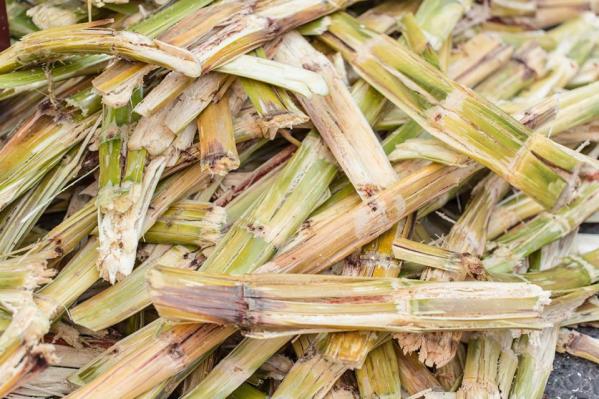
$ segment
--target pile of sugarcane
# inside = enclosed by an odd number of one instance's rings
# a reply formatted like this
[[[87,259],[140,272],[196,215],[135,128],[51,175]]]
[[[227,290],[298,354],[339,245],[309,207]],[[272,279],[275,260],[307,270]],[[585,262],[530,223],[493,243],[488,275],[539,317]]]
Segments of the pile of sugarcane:
[[[599,326],[599,238],[579,230],[584,223],[599,222],[599,23],[597,0],[397,0],[360,2],[356,0],[49,0],[6,0],[12,45],[0,54],[0,396],[8,398],[237,398],[324,398],[533,399],[543,397],[556,351],[599,362],[599,341],[572,328],[579,325]]]

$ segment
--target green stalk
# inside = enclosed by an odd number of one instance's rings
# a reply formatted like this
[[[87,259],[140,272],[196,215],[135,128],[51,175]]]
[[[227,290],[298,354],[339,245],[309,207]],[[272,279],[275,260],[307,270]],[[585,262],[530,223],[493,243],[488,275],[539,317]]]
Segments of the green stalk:
[[[501,372],[500,367],[504,366],[500,363],[499,359],[503,352],[507,353],[511,352],[512,335],[508,332],[496,332],[494,333],[486,333],[482,336],[471,339],[468,343],[468,349],[464,372],[463,382],[458,392],[458,397],[464,399],[475,398],[486,399],[507,397],[507,392],[501,392],[498,379]]]
[[[146,242],[151,243],[179,245],[192,245],[202,247],[214,245],[222,238],[226,224],[227,214],[224,209],[208,203],[187,200],[179,202],[170,207],[168,211],[164,213],[144,235],[142,239]]]
[[[20,127],[11,138],[0,150],[0,211],[22,194],[39,182],[47,172],[57,165],[70,148],[77,144],[90,134],[90,129],[97,118],[92,116],[78,123],[73,122],[66,116],[37,113]]]
[[[259,47],[265,43],[284,33],[319,17],[343,9],[357,0],[344,0],[333,3],[323,0],[315,0],[307,2],[300,0],[276,0],[257,7],[256,3],[251,3],[244,11],[240,17],[227,19],[220,24],[217,35],[208,35],[193,47],[192,51],[200,61],[203,71],[208,72],[226,64],[238,56]],[[155,90],[156,96],[151,98],[154,102],[151,107],[146,104],[135,111],[143,115],[149,115],[170,102],[192,83],[189,79],[178,73],[170,73]],[[194,106],[193,110],[188,110],[190,121],[201,112],[200,106]],[[180,123],[179,128],[186,125],[186,123]],[[176,131],[171,124],[171,130]],[[193,83],[198,85],[200,80]]]
[[[147,271],[160,265],[181,268],[195,268],[199,260],[196,254],[182,246],[176,246],[172,248],[168,246],[160,246],[159,250],[155,250],[152,256],[137,267],[131,275],[121,281],[71,309],[69,313],[71,320],[77,324],[96,331],[108,328],[142,310],[150,304],[150,298],[145,289],[145,275]]]
[[[521,281],[536,285],[546,290],[558,293],[594,284],[599,278],[599,248],[580,255],[574,255],[563,257],[557,265],[542,271],[529,272],[522,274],[500,273],[486,273],[480,269],[481,265],[478,258],[467,253],[451,251],[404,239],[399,239],[394,242],[394,254],[398,259],[417,263],[441,270],[453,269],[462,270],[476,270],[479,277],[492,281],[507,282],[514,282]]]
[[[201,73],[201,66],[193,55],[186,50],[147,37],[141,34],[132,32],[115,31],[109,28],[99,28],[98,26],[105,25],[106,21],[78,24],[65,27],[56,27],[28,34],[8,49],[0,53],[0,72],[5,73],[10,72],[19,67],[41,61],[51,61],[64,56],[82,54],[112,54],[139,61],[160,66],[180,72],[191,77],[198,77]]]
[[[393,342],[388,341],[370,352],[364,364],[360,369],[356,370],[356,376],[361,398],[370,399],[394,397],[401,394],[401,384],[398,362]]]
[[[513,52],[513,47],[501,41],[501,39],[495,35],[483,32],[476,35],[459,47],[457,52],[450,61],[447,73],[448,77],[468,87],[473,87],[479,83],[503,65],[508,62]]]
[[[559,209],[555,213],[543,212],[527,223],[511,230],[494,241],[489,247],[495,250],[482,261],[487,270],[494,272],[508,272],[521,264],[522,259],[545,245],[566,235],[579,226],[582,222],[599,209],[599,184],[593,183],[583,183],[580,187],[573,200],[568,204]]]
[[[286,241],[318,203],[333,177],[336,171],[324,144],[313,134],[309,134],[300,148],[282,171],[278,174],[275,182],[260,198],[257,203],[232,226],[202,266],[202,270],[215,270],[231,273],[242,273],[250,271],[270,258],[282,243]],[[160,368],[162,363],[158,361],[150,366],[146,364],[136,375],[149,376],[153,378],[141,379],[137,385],[133,386],[129,383],[131,376],[121,372],[119,376],[119,393],[125,397],[132,397],[135,393],[149,388],[189,366],[192,362],[183,364],[179,362],[162,370],[153,370],[157,364]],[[213,328],[215,326],[191,324],[186,326],[199,339],[210,337],[205,344],[191,350],[190,346],[181,347],[186,359],[191,360],[202,356],[235,330],[228,327]],[[84,386],[75,394],[84,396],[88,392],[99,393],[98,389],[110,389],[101,382],[111,377],[114,385],[114,372],[124,369],[133,370],[124,358],[119,358],[104,369],[92,383]],[[170,358],[164,351],[169,339],[149,345],[140,343],[134,350],[141,358],[151,356],[168,362]],[[176,334],[175,339],[186,339],[188,329]]]
[[[546,384],[552,369],[559,328],[557,327],[550,327],[538,332],[532,332],[521,337],[514,345],[514,350],[518,354],[519,360],[518,366],[516,374],[509,398],[514,399],[524,398],[539,399],[543,396]]]
[[[495,101],[511,99],[513,97],[526,87],[531,85],[534,81],[544,76],[546,72],[545,67],[547,59],[547,55],[543,49],[535,42],[524,43],[512,56],[512,59],[498,71],[486,79],[476,86],[476,91],[487,98],[491,98]]]
[[[234,396],[236,390],[243,386],[243,382],[247,380],[253,373],[257,369],[289,341],[289,337],[284,336],[272,339],[258,341],[246,338],[238,345],[222,360],[217,365],[206,377],[187,394],[182,398],[187,399],[193,399],[209,397],[216,399],[223,399],[229,397],[229,393]]]
[[[532,134],[526,127],[517,122],[488,102],[449,79],[400,44],[383,35],[377,34],[360,26],[348,15],[339,13],[331,17],[332,22],[327,33],[321,36],[322,40],[342,53],[355,68],[358,73],[433,135],[455,149],[488,167],[496,173],[547,207],[552,207],[557,204],[568,185],[564,179],[551,169],[550,164],[557,164],[571,172],[577,163],[571,153],[549,141]],[[391,74],[390,69],[401,73],[402,78]]]
[[[39,184],[6,208],[2,214],[2,219],[0,223],[0,253],[9,253],[22,243],[23,239],[27,235],[55,197],[63,190],[65,186],[79,171],[81,160],[84,154],[91,134],[83,142],[71,149],[54,169],[41,179]]]
[[[314,134],[310,134],[282,171],[278,174],[275,182],[260,198],[258,204],[253,207],[236,222],[218,244],[212,254],[201,267],[205,271],[219,271],[231,273],[245,273],[253,270],[272,257],[276,250],[281,247],[307,217],[324,193],[336,171],[328,153],[320,139]]]
[[[95,55],[93,56],[81,57],[54,68],[48,73],[46,69],[42,67],[38,67],[22,71],[15,71],[0,75],[0,98],[2,100],[20,95],[25,92],[42,89],[48,85],[48,77],[54,83],[78,76],[89,75],[97,73],[105,68],[108,57],[101,55]]]
[[[389,154],[389,160],[393,162],[412,159],[421,159],[452,166],[458,166],[464,163],[466,157],[450,148],[438,140],[433,138],[411,138],[402,143],[397,145],[391,154]]]
[[[105,106],[99,154],[100,160],[99,192],[97,198],[100,251],[98,266],[104,278],[114,283],[116,278],[128,275],[133,268],[138,238],[141,233],[141,224],[155,188],[165,166],[165,158],[156,158],[146,167],[146,150],[128,149],[125,167],[121,171],[122,143],[126,140],[130,124],[133,118],[130,110],[141,100],[141,89],[137,89],[127,106],[116,108]]]
[[[544,208],[529,197],[521,193],[519,193],[505,199],[496,206],[490,218],[487,232],[488,238],[492,240],[505,233],[512,227],[521,222],[542,212]]]
[[[436,247],[402,238],[398,239],[393,242],[393,254],[396,259],[428,266],[428,267],[460,275],[466,274],[474,276],[482,273],[482,266],[480,261],[477,257],[465,252],[462,253]]]
[[[17,388],[30,373],[43,370],[54,357],[52,346],[39,343],[44,334],[49,330],[50,325],[39,308],[35,305],[31,293],[18,290],[2,290],[0,294],[0,302],[4,308],[10,309],[12,314],[12,320],[0,337],[0,395],[5,396]]]
[[[281,128],[289,128],[307,122],[309,119],[295,104],[286,90],[268,85],[262,82],[241,77],[240,82],[248,97],[257,112],[258,116],[255,120],[263,132],[264,137],[272,140],[276,134],[277,130]],[[261,47],[255,51],[256,56],[266,59],[266,52]]]

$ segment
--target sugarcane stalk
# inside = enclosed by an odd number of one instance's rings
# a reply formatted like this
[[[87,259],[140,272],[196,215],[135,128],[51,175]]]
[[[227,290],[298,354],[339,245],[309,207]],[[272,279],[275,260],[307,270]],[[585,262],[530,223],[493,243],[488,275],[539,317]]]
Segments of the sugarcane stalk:
[[[461,253],[452,251],[442,248],[435,247],[403,238],[398,238],[393,243],[393,254],[397,259],[427,266],[435,269],[439,269],[459,275],[467,274],[471,276],[475,276],[485,273],[480,269],[483,267],[479,258],[468,253]]]
[[[2,214],[2,219],[0,223],[0,253],[9,253],[18,246],[53,200],[64,188],[67,183],[74,177],[79,170],[81,161],[90,138],[91,133],[82,143],[71,149],[54,169],[44,176],[38,185],[32,189],[18,200],[7,207]]]
[[[171,45],[182,47],[186,47],[204,35],[213,27],[213,23],[217,23],[221,20],[217,17],[221,8],[228,11],[238,10],[239,6],[235,6],[232,2],[223,2],[222,7],[205,7],[213,0],[206,0],[197,2],[178,2],[176,7],[171,6],[151,16],[146,20],[132,26],[130,30],[137,33],[145,34],[150,37],[156,37],[160,40]],[[94,79],[93,84],[95,90],[102,95],[104,103],[113,107],[124,106],[141,80],[157,67],[138,62],[134,63],[123,61],[117,61],[107,68],[104,72]],[[165,24],[160,24],[158,17],[164,20]],[[202,24],[197,23],[202,20]]]
[[[53,270],[47,269],[43,263],[39,262],[38,263],[20,264],[15,265],[8,263],[0,264],[0,290],[33,290],[39,286],[50,281],[55,272]]]
[[[484,272],[481,268],[481,262],[477,257],[467,253],[455,252],[420,243],[405,239],[397,239],[394,243],[394,254],[398,259],[417,263],[441,270],[457,270],[461,272],[475,270],[478,277],[493,281],[512,282],[521,281],[540,286],[541,288],[555,292],[563,292],[590,285],[598,282],[599,254],[598,248],[580,255],[572,255],[563,257],[559,263],[541,271],[530,271],[524,274],[496,273]]]
[[[288,374],[280,388],[276,390],[276,395],[285,396],[292,393],[286,390],[292,390],[294,395],[311,397],[315,395],[325,395],[346,369],[358,367],[363,364],[368,353],[382,337],[375,333],[343,333],[329,335],[318,350],[309,353],[309,357],[298,362]],[[410,234],[412,223],[408,221],[394,226],[387,232],[366,247],[355,270],[350,266],[346,272],[351,275],[355,273],[366,276],[397,276],[400,266],[390,258],[391,243],[396,234],[400,231],[404,234]],[[363,81],[359,81],[353,86],[351,94],[370,125],[374,123],[381,111],[384,104],[384,98]],[[339,190],[330,200],[329,204],[325,203],[316,215],[312,216],[305,224],[310,229],[317,229],[320,221],[326,222],[340,212],[339,206],[344,202],[351,207],[358,199],[354,200],[355,192],[349,184],[343,189]],[[315,380],[313,384],[296,385],[313,374],[312,366],[327,370],[322,377]],[[392,135],[382,144],[385,151],[391,142],[398,142],[402,139]],[[304,227],[293,240],[301,239],[302,233],[309,230]],[[286,248],[294,246],[292,241]],[[336,204],[335,208],[329,205]],[[331,213],[327,212],[327,206]]]
[[[391,228],[398,221],[412,212],[424,203],[445,192],[478,168],[472,164],[459,168],[432,164],[404,177],[398,182],[380,193],[367,203],[349,205],[348,209],[335,218],[319,225],[317,230],[307,229],[302,238],[297,241],[294,246],[281,253],[258,269],[259,272],[276,272],[313,273],[322,271]]]
[[[135,60],[157,65],[180,72],[186,76],[197,77],[201,74],[201,66],[193,55],[186,50],[133,32],[119,31],[98,27],[113,21],[108,20],[71,25],[67,27],[58,27],[47,29],[42,32],[35,32],[27,35],[14,45],[0,54],[0,72],[4,73],[9,72],[23,65],[41,61],[48,61],[66,55],[98,53],[103,54],[112,54]]]
[[[346,333],[330,334],[323,338],[321,344],[313,351],[308,352],[306,358],[302,357],[289,372],[275,394],[284,397],[288,395],[296,395],[310,397],[323,395],[330,390],[340,376],[348,369],[361,367],[368,358],[369,352],[388,336],[374,332],[350,332]],[[363,248],[357,263],[346,265],[343,271],[344,275],[354,275],[370,277],[396,277],[399,273],[399,264],[391,259],[391,246],[396,235],[407,236],[412,230],[412,219],[407,218]],[[308,385],[297,385],[298,381],[302,381],[314,372],[311,365],[315,367],[322,367],[330,371],[325,373],[312,384]],[[396,359],[390,354],[385,360],[391,362]],[[382,363],[383,359],[378,360]]]
[[[399,374],[402,387],[408,394],[415,395],[422,391],[431,390],[442,390],[442,387],[440,383],[435,377],[431,371],[420,362],[415,354],[403,354],[400,348],[396,348],[396,351],[399,362]]]
[[[537,105],[531,107],[528,111],[529,116],[542,112],[546,106],[549,110],[548,114],[554,117],[546,121],[539,117],[541,121],[536,128],[536,132],[547,136],[555,135],[568,129],[588,122],[594,119],[599,112],[599,97],[596,92],[598,85],[596,82],[582,87],[561,93],[557,98],[551,98],[545,99]]]
[[[580,324],[585,323],[591,323],[595,322],[599,320],[599,302],[596,298],[592,297],[582,304],[577,308],[560,323],[561,326],[571,326]]]
[[[23,309],[18,309],[13,316],[13,320],[1,337],[0,341],[2,350],[2,367],[0,371],[2,378],[0,389],[4,395],[23,383],[29,372],[35,372],[36,368],[43,369],[52,355],[52,346],[40,343],[42,338],[50,330],[50,322],[57,319],[67,306],[89,287],[85,282],[89,273],[81,273],[81,268],[86,267],[91,270],[93,281],[97,280],[97,274],[93,266],[93,258],[96,254],[95,246],[96,242],[92,239],[65,267],[63,272],[37,294],[35,301],[28,305],[26,300],[22,299]],[[22,327],[24,331],[17,331]],[[79,272],[73,275],[72,271]]]
[[[442,75],[439,71],[418,58],[408,49],[384,35],[378,34],[361,27],[348,14],[338,13],[332,16],[328,32],[321,36],[322,40],[342,53],[355,68],[358,73],[434,136],[457,150],[481,163],[546,206],[551,208],[557,204],[568,184],[550,168],[544,158],[526,152],[535,148],[538,154],[553,153],[551,163],[557,162],[567,170],[573,171],[577,164],[572,155],[564,149],[534,135],[525,127],[503,113],[489,102]],[[551,180],[553,190],[543,186]],[[503,161],[498,159],[498,153],[502,153]],[[399,76],[393,75],[392,70],[399,72]]]
[[[490,33],[483,32],[476,35],[459,47],[457,52],[453,57],[449,65],[447,72],[448,77],[468,87],[472,87],[479,83],[484,79],[503,65],[507,63],[513,52],[513,47],[503,43],[499,37]]]
[[[498,71],[480,83],[476,87],[476,91],[482,95],[492,98],[494,101],[507,100],[515,96],[519,92],[546,74],[547,53],[535,42],[527,42],[515,51],[511,58],[511,60]]]
[[[283,39],[277,50],[276,59],[294,65],[302,65],[318,73],[324,77],[331,93],[327,97],[315,96],[308,98],[297,96],[299,100],[342,168],[362,198],[367,200],[376,192],[389,186],[397,177],[368,123],[328,60],[297,33],[288,33]]]
[[[503,200],[496,206],[490,218],[487,233],[489,239],[492,240],[505,233],[512,227],[542,212],[543,210],[542,206],[522,193],[518,193]]]
[[[597,80],[599,76],[599,48],[595,45],[592,49],[588,57],[580,67],[578,73],[567,83],[567,88],[574,88],[588,84],[590,84]]]
[[[438,368],[434,371],[434,375],[445,390],[452,392],[457,391],[463,379],[466,360],[466,350],[465,345],[459,345],[457,352],[450,362],[443,366]]]
[[[241,55],[217,69],[219,72],[260,81],[286,89],[302,95],[308,97],[314,94],[324,96],[328,94],[328,88],[322,76],[311,71],[301,67],[295,68],[287,64],[276,62],[260,56]]]
[[[34,374],[46,368],[49,362],[54,356],[52,346],[39,343],[44,334],[50,329],[48,321],[34,302],[31,292],[16,290],[3,290],[0,294],[0,300],[3,306],[11,310],[12,314],[12,320],[0,337],[0,395],[5,396],[18,387],[28,375]]]
[[[200,164],[203,169],[214,175],[225,175],[230,171],[238,168],[240,163],[235,143],[232,115],[229,106],[227,96],[208,106],[200,115],[197,121],[199,135],[200,157]]]
[[[468,349],[464,372],[463,382],[458,392],[457,398],[495,398],[499,399],[501,394],[498,382],[499,368],[503,365],[498,361],[502,353],[511,351],[512,337],[509,332],[495,332],[493,333],[487,333],[483,336],[472,339],[468,343]]]
[[[165,244],[190,245],[202,247],[214,245],[222,236],[225,229],[227,216],[226,212],[223,208],[207,203],[189,200],[184,200],[173,204],[152,226],[142,237],[143,241],[150,243]]]
[[[492,210],[495,205],[507,191],[509,187],[501,178],[495,175],[491,175],[479,183],[473,191],[473,195],[464,212],[449,232],[444,244],[445,249],[439,250],[435,249],[434,258],[443,258],[443,264],[454,264],[454,270],[444,270],[437,268],[426,268],[421,275],[421,280],[444,281],[465,280],[467,276],[478,278],[484,273],[482,263],[468,254],[482,255],[486,241],[486,230]],[[429,366],[433,365],[444,366],[453,359],[458,349],[461,336],[460,332],[447,334],[437,333],[418,336],[410,335],[405,335],[399,338],[403,349],[413,351],[419,349],[419,359]],[[417,255],[422,252],[426,255],[427,250],[420,245],[408,252]],[[425,256],[429,260],[433,260]]]
[[[0,99],[6,99],[20,95],[25,92],[41,89],[48,85],[48,73],[44,68],[38,67],[23,71],[17,71],[6,73],[0,75]],[[96,55],[72,60],[64,65],[54,68],[49,72],[52,82],[58,82],[78,76],[94,74],[100,72],[106,65],[106,57],[101,55]]]
[[[393,397],[401,394],[401,385],[398,361],[393,342],[389,341],[376,348],[369,353],[363,366],[356,370],[356,376],[361,398],[370,399],[389,397]]]
[[[265,138],[273,139],[276,133],[279,128],[289,128],[306,122],[310,119],[295,105],[288,92],[280,88],[276,88],[259,81],[243,78],[239,80],[258,115],[258,118],[252,118],[261,130]],[[266,52],[261,48],[255,51],[255,55],[262,58],[266,58]]]
[[[586,0],[578,0],[565,3],[557,1],[540,2],[493,2],[493,4],[498,3],[500,7],[492,6],[491,14],[501,17],[504,22],[509,23],[524,24],[533,28],[543,28],[552,26],[584,14],[594,9],[594,2]]]
[[[73,347],[69,345],[55,344],[54,347],[55,359],[50,359],[50,363],[48,368],[40,373],[32,376],[27,382],[26,386],[22,386],[10,395],[16,398],[43,397],[50,392],[57,394],[65,395],[71,392],[73,388],[66,379],[73,369],[82,366],[93,357],[97,355],[98,351],[111,339],[92,339],[88,346],[84,347]]]
[[[518,366],[509,398],[513,399],[528,398],[542,398],[548,378],[551,371],[559,329],[558,327],[550,327],[538,332],[532,332],[521,337],[514,345],[515,350],[518,354],[519,360]]]
[[[271,188],[261,196],[260,205],[253,205],[249,214],[246,212],[232,227],[213,253],[202,266],[201,270],[210,270],[210,268],[225,268],[231,272],[238,273],[251,270],[261,263],[260,259],[267,259],[274,254],[270,243],[263,241],[268,237],[254,236],[265,229],[261,226],[264,222],[252,221],[267,209],[269,213],[280,207],[271,203],[278,200],[278,194]],[[243,361],[243,353],[256,353],[255,346],[259,346],[267,353],[275,351],[285,343],[279,340],[269,341],[262,343],[251,340],[246,342],[248,349],[240,348],[232,353],[221,366],[220,362],[213,372],[208,375],[204,382],[190,392],[189,396],[203,395],[207,390],[211,396],[226,397],[260,366],[263,362],[253,360],[249,363],[244,362],[243,368],[236,362]],[[320,168],[324,174],[323,184],[315,184],[312,189],[314,195],[305,197],[304,201],[310,198],[302,216],[296,219],[295,223],[303,221],[315,206],[323,190],[333,177],[334,170],[326,157],[322,159],[324,147],[314,136],[309,135],[298,151],[281,172],[277,173],[273,188],[280,182],[290,181],[292,175],[297,173],[309,176],[314,173],[304,169],[314,163],[314,172]],[[237,254],[245,253],[243,247],[251,244],[256,248],[264,247],[253,255],[241,258]],[[297,229],[298,224],[292,224],[279,233],[280,239],[284,240]],[[230,370],[234,361],[236,379],[230,379],[230,371],[223,374],[223,370]],[[303,186],[298,186],[293,189],[299,193]],[[274,214],[272,223],[280,223]],[[232,245],[238,248],[234,250],[225,250]],[[292,195],[288,200],[294,200]],[[223,383],[225,376],[227,383]]]
[[[155,251],[152,256],[136,268],[132,274],[123,280],[89,299],[77,305],[69,311],[70,318],[76,323],[92,330],[97,331],[107,328],[127,318],[150,305],[150,299],[145,290],[145,275],[147,271],[159,265],[182,268],[194,268],[199,261],[198,255],[183,246],[176,246],[171,248],[167,246],[161,246],[160,251]]]
[[[458,166],[464,163],[467,158],[461,154],[448,147],[443,143],[436,139],[424,138],[411,138],[402,143],[398,144],[389,156],[389,160],[393,162],[397,161],[413,159],[421,159],[452,166]]]
[[[215,270],[239,273],[250,271],[269,259],[275,252],[300,225],[317,204],[334,175],[335,169],[328,153],[323,144],[314,134],[310,134],[304,140],[302,145],[277,177],[276,181],[260,199],[259,204],[235,223],[216,247],[213,253],[202,266],[202,270],[209,271]],[[278,185],[292,184],[292,192],[285,195],[277,190]],[[238,255],[247,245],[255,248],[241,259]],[[296,196],[301,196],[302,204],[293,204]],[[234,245],[237,249],[231,250]]]
[[[217,270],[232,273],[242,273],[251,270],[271,257],[281,243],[285,242],[312,210],[321,198],[323,193],[335,174],[335,168],[322,142],[314,135],[309,135],[304,141],[303,145],[280,173],[276,181],[260,198],[250,212],[246,214],[234,224],[202,266],[202,270]],[[145,380],[131,391],[121,391],[122,397],[132,397],[138,390],[147,389],[169,377],[186,367],[180,363],[155,375],[150,371],[154,366],[146,367],[148,375],[153,375],[152,379]],[[120,357],[106,368],[91,384],[87,384],[79,390],[79,395],[87,395],[86,391],[97,395],[97,390],[107,386],[94,383],[110,377],[113,371],[126,366],[125,359]],[[235,330],[228,327],[216,329],[212,326],[192,324],[189,328],[197,326],[196,336],[205,330],[207,335],[211,332],[216,338],[208,340],[211,345],[216,345]],[[160,342],[149,346],[140,344],[135,350],[142,352],[144,356],[150,356],[150,352],[159,356],[159,351],[162,347]],[[208,344],[192,352],[189,347],[181,348],[189,353],[190,359],[203,356],[202,350],[207,351],[212,348]]]
[[[235,324],[258,336],[262,334],[290,334],[289,329],[316,332],[349,329],[390,331],[395,332],[465,329],[472,328],[497,328],[514,323],[538,328],[544,324],[535,319],[535,315],[547,301],[548,294],[533,285],[510,283],[462,282],[419,282],[389,278],[361,278],[344,276],[288,275],[283,276],[258,274],[235,277],[209,273],[159,267],[147,273],[153,303],[161,315],[173,320]],[[188,301],[196,294],[208,299],[217,293],[231,305],[208,301]],[[454,316],[460,318],[460,324],[450,320]],[[470,309],[463,309],[461,304],[470,303]],[[502,310],[495,308],[500,297]],[[290,285],[296,286],[294,292],[290,292]]]
[[[596,211],[599,203],[596,198],[599,193],[599,186],[594,183],[583,183],[571,202],[553,213],[543,212],[527,223],[510,231],[497,239],[492,246],[496,248],[490,256],[485,257],[483,263],[486,269],[493,272],[507,272],[521,264],[521,259],[547,244],[564,236],[581,224],[586,218]]]
[[[272,174],[279,170],[289,159],[293,154],[297,147],[290,145],[284,148],[273,156],[267,161],[256,168],[241,182],[234,187],[228,190],[218,197],[214,202],[216,206],[226,206],[230,208],[229,204],[238,198],[248,194],[248,188],[260,183],[263,179],[271,178]],[[246,207],[242,209],[248,209]]]
[[[407,12],[415,12],[420,3],[416,1],[399,2],[391,1],[385,1],[370,8],[359,16],[359,21],[375,31],[390,34],[398,29],[398,23]]]
[[[128,151],[126,164],[122,177],[120,167],[120,140],[117,139],[117,147],[110,150],[112,155],[107,168],[109,172],[106,180],[102,180],[102,173],[100,179],[100,191],[98,197],[98,202],[100,255],[97,265],[104,278],[114,284],[117,278],[121,278],[131,273],[134,263],[138,239],[143,227],[144,216],[150,204],[154,190],[166,165],[166,160],[163,156],[155,158],[145,167],[146,151],[134,149]]]
[[[288,342],[289,337],[278,337],[278,338],[258,341],[261,345],[257,347],[255,341],[248,338],[245,339],[238,345],[222,360],[217,365],[206,377],[187,394],[182,398],[189,399],[208,397],[215,398],[227,398],[229,394],[235,395],[235,391],[252,375],[255,370],[259,367],[284,345]]]
[[[276,36],[317,18],[344,8],[357,0],[344,0],[333,3],[322,0],[301,1],[297,0],[277,0],[272,2],[262,3],[252,3],[243,12],[223,22],[218,28],[218,34],[211,35],[193,47],[192,51],[199,58],[203,72],[209,72],[230,61],[236,57],[252,50],[271,40]],[[169,100],[179,95],[191,82],[181,74],[171,72],[160,86],[159,94],[149,98],[147,103],[135,111],[146,116],[167,104]],[[149,107],[150,99],[154,103]],[[200,110],[195,114],[191,119],[199,114]]]
[[[41,313],[46,320],[54,320],[61,315],[64,310],[95,282],[99,279],[100,275],[95,267],[95,263],[98,258],[97,241],[93,238],[85,246],[50,284],[46,285],[38,294],[36,301]],[[80,242],[81,238],[65,236],[63,232],[69,232],[75,226],[83,224],[83,232],[86,236],[93,227],[95,208],[92,201],[70,220],[69,219],[49,233],[47,239],[34,247],[40,252],[34,252],[34,256],[40,257],[44,263],[48,257],[61,256],[73,250],[76,244]],[[185,178],[177,180],[177,184],[166,184],[162,191],[158,192],[153,202],[155,213],[147,215],[146,224],[152,225],[154,221],[165,209],[171,203],[192,187],[196,187],[198,183],[197,171],[190,167],[194,179]],[[38,345],[40,339],[47,330],[43,330],[37,335],[32,335],[29,345]],[[21,351],[27,351],[27,345],[16,343],[16,347]],[[80,223],[86,220],[86,214],[89,219],[87,223]],[[22,375],[15,381],[22,381]],[[82,231],[74,231],[78,235]],[[173,194],[173,198],[166,194]],[[20,352],[15,352],[18,357]],[[25,259],[31,259],[30,255]],[[179,177],[184,177],[184,173]]]
[[[176,374],[207,354],[213,348],[221,343],[235,331],[235,327],[222,327],[214,325],[205,325],[191,324],[170,326],[159,321],[149,329],[144,328],[138,331],[144,335],[136,336],[135,343],[127,343],[131,346],[113,362],[101,362],[103,370],[95,370],[99,365],[91,365],[87,369],[95,375],[94,379],[88,378],[89,382],[72,393],[67,397],[74,398],[80,398],[91,397],[99,393],[104,389],[122,398],[134,398],[142,394],[155,385]],[[109,380],[110,388],[106,385]],[[152,363],[152,367],[147,366]]]
[[[92,116],[80,122],[74,122],[66,115],[60,115],[56,116],[49,113],[37,113],[31,118],[24,122],[11,138],[0,150],[0,210],[4,208],[18,197],[36,184],[53,167],[57,165],[70,148],[80,142],[89,135],[96,118]],[[43,151],[34,151],[40,147]]]
[[[557,351],[560,353],[565,353],[591,361],[595,363],[599,363],[599,354],[598,350],[599,346],[599,341],[595,338],[578,332],[574,330],[569,330],[562,327],[559,331],[557,341]]]

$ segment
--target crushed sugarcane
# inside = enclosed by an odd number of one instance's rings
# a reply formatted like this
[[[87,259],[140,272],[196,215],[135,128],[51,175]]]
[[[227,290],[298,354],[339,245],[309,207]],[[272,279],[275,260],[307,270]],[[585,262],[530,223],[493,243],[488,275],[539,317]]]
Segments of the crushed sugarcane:
[[[597,1],[351,0],[130,0],[26,2],[6,1],[12,46],[0,53],[0,396],[12,399],[55,398],[197,399],[230,398],[322,399],[377,398],[541,399],[546,392],[554,357],[565,353],[599,363],[599,341],[587,329],[599,327],[599,239],[585,231],[599,213],[599,22]]]

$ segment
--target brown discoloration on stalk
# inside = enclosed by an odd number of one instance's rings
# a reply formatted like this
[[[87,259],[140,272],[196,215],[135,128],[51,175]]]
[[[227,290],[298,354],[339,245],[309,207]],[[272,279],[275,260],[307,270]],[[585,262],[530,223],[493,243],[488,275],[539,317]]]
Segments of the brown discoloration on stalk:
[[[420,363],[415,354],[403,354],[400,349],[396,350],[399,363],[399,367],[400,379],[402,384],[402,388],[406,390],[411,396],[428,389],[442,390],[442,386],[432,373],[421,363]]]
[[[573,330],[561,329],[558,336],[558,339],[556,348],[559,353],[568,353],[574,356],[589,360],[595,363],[599,363],[599,340],[597,339]]]
[[[210,105],[206,108],[197,120],[199,135],[200,157],[200,165],[203,170],[207,170],[212,174],[223,175],[239,167],[239,159],[235,143],[232,115],[229,107],[228,100],[226,97]]]
[[[272,171],[276,169],[286,162],[290,158],[297,148],[293,145],[289,145],[269,159],[269,160],[259,166],[253,171],[241,182],[222,194],[214,203],[219,206],[225,206],[229,203],[245,190]]]

